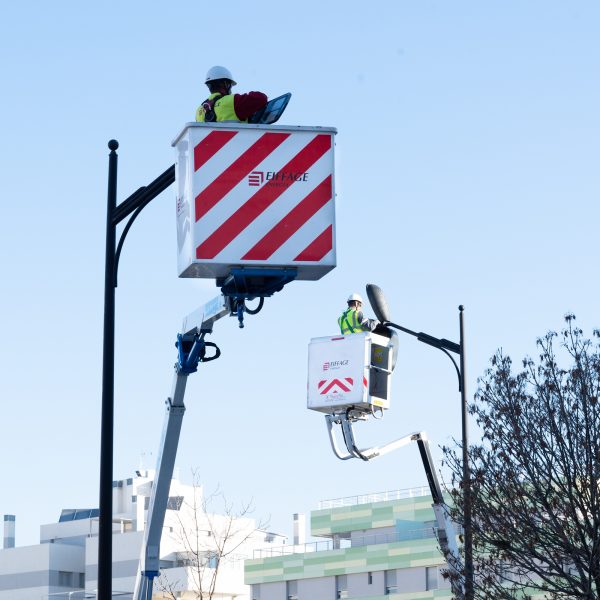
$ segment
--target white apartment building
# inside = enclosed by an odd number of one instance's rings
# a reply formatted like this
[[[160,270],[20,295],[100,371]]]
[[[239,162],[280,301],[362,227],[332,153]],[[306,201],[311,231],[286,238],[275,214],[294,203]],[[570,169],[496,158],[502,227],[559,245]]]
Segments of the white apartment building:
[[[257,529],[255,520],[246,515],[214,514],[207,507],[201,486],[183,484],[173,478],[161,543],[161,576],[154,583],[154,598],[177,598],[183,600],[195,598],[200,584],[205,591],[214,581],[214,600],[249,600],[250,587],[244,584],[244,559],[252,557],[255,549],[286,544],[286,537]],[[15,546],[15,516],[4,515],[4,547],[0,552],[0,600],[76,600],[94,597],[97,586],[98,526],[98,509],[63,509],[58,522],[40,526],[40,544],[20,547]],[[150,471],[137,471],[134,477],[113,482],[113,592],[116,597],[131,598],[135,583],[154,473]]]

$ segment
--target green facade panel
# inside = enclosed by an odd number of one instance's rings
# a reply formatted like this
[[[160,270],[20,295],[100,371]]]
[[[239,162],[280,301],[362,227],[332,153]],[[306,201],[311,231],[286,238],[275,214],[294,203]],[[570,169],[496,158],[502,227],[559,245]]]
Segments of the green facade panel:
[[[314,536],[329,536],[333,534],[393,527],[400,536],[400,541],[339,549],[290,554],[245,561],[245,584],[256,584],[364,573],[408,568],[441,566],[444,562],[436,538],[402,539],[403,535],[410,538],[410,531],[424,528],[435,519],[429,496],[386,502],[363,504],[311,512],[311,531]],[[448,600],[453,597],[449,588],[428,591],[405,593],[400,592],[384,595],[361,597],[360,600]],[[531,600],[543,600],[544,595],[537,595],[530,591]]]
[[[278,581],[360,573],[370,570],[383,570],[405,568],[419,566],[438,566],[443,562],[435,539],[428,539],[360,547],[340,550],[292,555],[281,557],[250,560],[245,562],[245,579],[247,584],[265,583]],[[297,564],[300,556],[303,564]]]
[[[441,566],[444,562],[436,539],[432,537],[405,539],[398,541],[360,546],[341,549],[309,552],[245,561],[245,580],[246,584],[256,584],[364,573],[416,567]],[[315,511],[311,513],[311,531],[314,536],[329,536],[344,533],[347,539],[352,533],[365,531],[366,536],[377,534],[377,529],[386,528],[386,534],[390,527],[401,536],[410,537],[410,531],[422,529],[436,519],[428,496],[393,501],[356,505]],[[449,599],[453,596],[450,591],[446,589],[415,593],[399,593],[361,598],[361,600],[426,600]],[[358,539],[364,539],[359,532]]]
[[[394,526],[397,520],[415,521],[415,525],[434,520],[435,516],[431,505],[432,501],[430,495],[416,498],[409,498],[393,501],[365,504],[314,511],[311,514],[311,533],[316,536],[329,536],[335,533],[347,532]]]

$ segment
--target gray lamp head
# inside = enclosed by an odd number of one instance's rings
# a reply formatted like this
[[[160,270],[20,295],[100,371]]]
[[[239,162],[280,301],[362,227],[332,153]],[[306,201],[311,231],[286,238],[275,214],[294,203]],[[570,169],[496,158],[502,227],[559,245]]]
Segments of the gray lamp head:
[[[367,284],[366,289],[367,295],[371,306],[377,318],[381,323],[390,322],[390,316],[388,306],[383,292],[380,287],[374,284]]]

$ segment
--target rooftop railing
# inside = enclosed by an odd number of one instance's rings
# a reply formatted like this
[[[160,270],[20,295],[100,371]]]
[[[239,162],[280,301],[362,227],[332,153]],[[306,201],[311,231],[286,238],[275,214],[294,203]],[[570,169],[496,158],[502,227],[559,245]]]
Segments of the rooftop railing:
[[[44,596],[44,600],[96,600],[98,596],[97,590],[92,591],[78,590],[72,590],[74,591],[52,593]],[[121,600],[131,600],[133,596],[133,592],[112,591],[111,597]]]
[[[319,502],[319,510],[343,507],[376,502],[390,501],[429,495],[430,491],[428,486],[421,486],[419,487],[408,488],[397,490],[389,491],[365,494],[332,499],[323,500]]]
[[[328,540],[319,541],[296,545],[289,545],[272,548],[256,549],[253,553],[253,559],[270,558],[298,554],[302,554],[335,550],[368,546],[369,545],[382,544],[421,539],[436,538],[436,528],[428,526],[416,529],[396,532],[367,534],[363,536],[356,536],[352,539]]]

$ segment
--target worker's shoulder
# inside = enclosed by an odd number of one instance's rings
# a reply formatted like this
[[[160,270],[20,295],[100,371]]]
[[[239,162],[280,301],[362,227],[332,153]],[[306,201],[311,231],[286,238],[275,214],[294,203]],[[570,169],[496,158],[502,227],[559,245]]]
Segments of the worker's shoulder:
[[[240,93],[236,93],[232,95],[235,97],[247,97],[259,99],[263,99],[266,101],[268,97],[265,93],[258,91],[248,91],[250,92]]]

